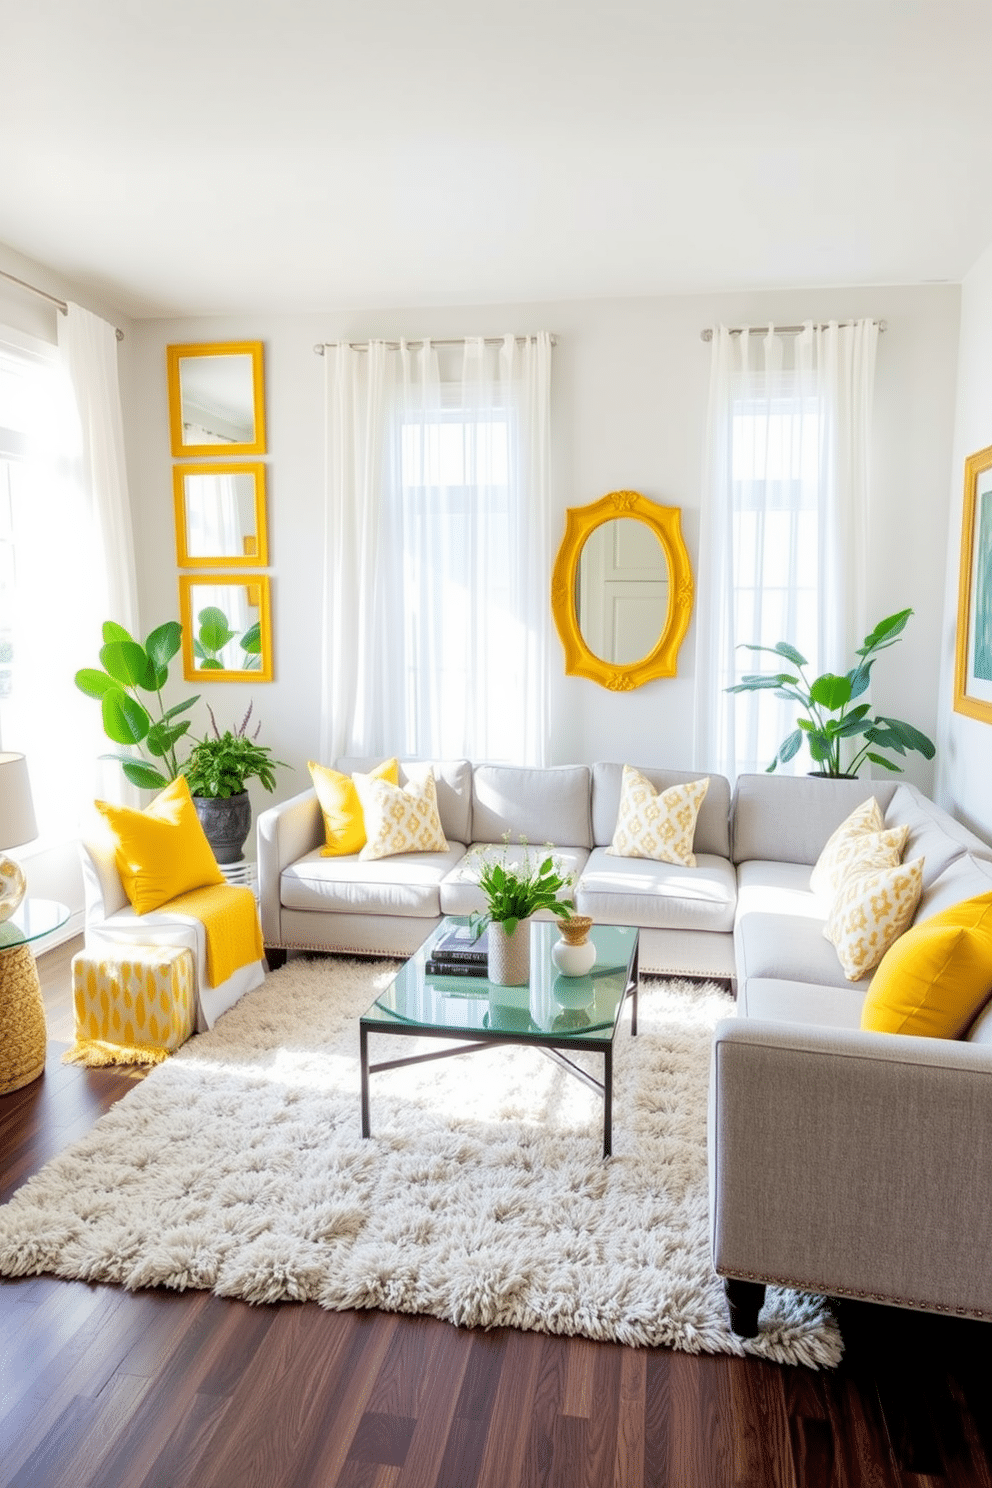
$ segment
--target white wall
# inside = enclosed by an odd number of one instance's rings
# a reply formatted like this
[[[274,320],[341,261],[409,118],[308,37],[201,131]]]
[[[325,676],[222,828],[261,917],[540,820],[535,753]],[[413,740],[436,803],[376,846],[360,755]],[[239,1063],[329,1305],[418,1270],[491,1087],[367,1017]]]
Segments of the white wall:
[[[949,482],[950,516],[946,554],[946,583],[940,659],[937,799],[981,835],[992,842],[992,727],[953,711],[955,648],[965,458],[992,444],[992,251],[990,247],[965,279],[962,290],[956,414]]]
[[[172,343],[260,338],[265,342],[275,679],[271,685],[207,684],[200,689],[224,726],[237,720],[252,697],[265,739],[296,770],[282,773],[279,797],[308,786],[306,761],[318,747],[320,547],[323,449],[323,360],[313,353],[313,343],[340,338],[442,336],[550,330],[559,337],[553,363],[555,529],[563,532],[564,510],[625,486],[683,510],[684,534],[695,568],[698,551],[700,469],[709,371],[709,348],[699,337],[705,324],[879,316],[888,322],[878,350],[869,611],[872,621],[908,604],[916,610],[905,640],[877,666],[875,705],[934,734],[943,596],[941,578],[947,535],[947,472],[952,438],[959,302],[957,286],[823,290],[637,300],[448,308],[136,323],[129,341],[128,438],[143,628],[178,614],[164,347]],[[552,635],[553,761],[608,759],[681,766],[690,764],[695,625],[680,653],[678,678],[657,681],[629,694],[613,694],[584,679],[564,677],[561,647]],[[914,756],[906,774],[926,789],[932,785],[932,767]],[[256,808],[269,799],[253,790]]]

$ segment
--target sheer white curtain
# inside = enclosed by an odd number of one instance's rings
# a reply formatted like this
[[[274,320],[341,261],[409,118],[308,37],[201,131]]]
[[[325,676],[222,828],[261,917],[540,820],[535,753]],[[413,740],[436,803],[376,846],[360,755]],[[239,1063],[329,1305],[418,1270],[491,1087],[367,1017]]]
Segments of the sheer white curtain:
[[[550,538],[550,337],[542,335],[490,344],[476,337],[454,347],[373,343],[366,354],[343,347],[327,348],[327,457],[322,758],[353,752],[544,762],[548,730],[547,680]]]
[[[695,766],[730,775],[766,768],[795,723],[796,707],[767,692],[731,695],[725,690],[747,672],[774,669],[774,658],[738,648],[787,640],[809,659],[809,677],[825,670],[847,671],[869,626],[866,602],[870,432],[878,324],[866,320],[847,324],[805,325],[799,334],[777,333],[774,327],[733,333],[724,326],[714,330],[700,537],[696,663]],[[790,767],[797,771],[810,768],[805,750]]]

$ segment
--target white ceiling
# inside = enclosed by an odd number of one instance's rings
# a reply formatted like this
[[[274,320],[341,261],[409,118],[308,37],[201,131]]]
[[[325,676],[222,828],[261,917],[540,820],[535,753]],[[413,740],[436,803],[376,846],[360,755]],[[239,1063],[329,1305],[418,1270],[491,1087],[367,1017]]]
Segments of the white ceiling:
[[[134,316],[632,296],[795,285],[900,284],[961,279],[992,239],[991,0],[482,0],[59,0],[0,0],[0,242],[58,270]]]

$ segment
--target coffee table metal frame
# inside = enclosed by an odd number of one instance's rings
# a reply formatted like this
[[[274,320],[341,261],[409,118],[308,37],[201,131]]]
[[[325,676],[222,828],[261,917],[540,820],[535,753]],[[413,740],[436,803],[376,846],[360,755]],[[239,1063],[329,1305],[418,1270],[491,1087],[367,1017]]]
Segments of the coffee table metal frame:
[[[614,1022],[599,1029],[577,1032],[484,1030],[467,1038],[467,1030],[440,1026],[430,1022],[398,1018],[391,1022],[377,1000],[359,1020],[361,1083],[361,1137],[370,1137],[370,1076],[375,1073],[507,1045],[528,1045],[536,1048],[600,1094],[603,1100],[603,1158],[612,1155],[613,1042],[627,999],[631,1001],[631,1036],[637,1035],[638,959],[638,933],[633,929],[624,990],[617,1000]],[[460,1041],[456,1047],[392,1060],[369,1063],[369,1033]],[[435,940],[455,923],[447,918],[396,976],[415,975],[424,978],[423,960]],[[599,1080],[568,1057],[565,1050],[603,1054],[604,1062],[603,1080]],[[538,954],[550,954],[550,946],[559,934],[551,925],[535,924],[539,943]],[[484,977],[477,978],[481,998],[489,984]],[[597,931],[617,928],[593,926],[590,934],[595,943]],[[614,963],[613,972],[622,972],[622,964]],[[532,959],[536,951],[532,940]]]

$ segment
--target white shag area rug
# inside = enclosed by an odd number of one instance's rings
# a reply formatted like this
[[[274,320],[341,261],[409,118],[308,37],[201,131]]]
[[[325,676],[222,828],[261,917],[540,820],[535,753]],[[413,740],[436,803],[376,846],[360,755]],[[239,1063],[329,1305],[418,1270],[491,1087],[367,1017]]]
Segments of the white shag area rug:
[[[834,1367],[843,1353],[839,1329],[826,1301],[770,1287],[758,1339],[742,1341],[730,1332],[721,1282],[711,1267],[708,1231],[706,1119],[711,1028],[734,1004],[716,984],[642,979],[637,1038],[631,1037],[627,1010],[615,1041],[613,1157],[602,1159],[602,1104],[597,1095],[534,1048],[498,1048],[371,1076],[372,1138],[360,1138],[358,1018],[396,971],[396,964],[327,959],[293,960],[129,1092],[86,1136],[52,1160],[0,1209],[0,1275],[42,1274],[135,1287],[198,1288],[256,1303],[310,1299],[329,1309],[372,1308],[433,1315],[463,1326],[508,1326],[638,1345],[741,1354],[816,1367]],[[372,1035],[371,1059],[397,1058],[430,1046]],[[590,1070],[601,1077],[602,1057],[588,1056]]]

